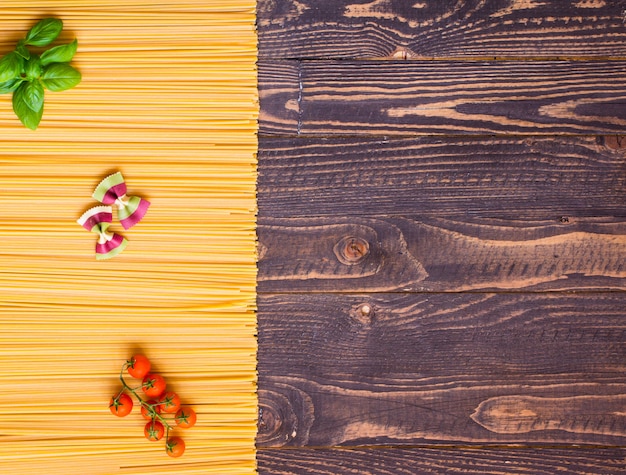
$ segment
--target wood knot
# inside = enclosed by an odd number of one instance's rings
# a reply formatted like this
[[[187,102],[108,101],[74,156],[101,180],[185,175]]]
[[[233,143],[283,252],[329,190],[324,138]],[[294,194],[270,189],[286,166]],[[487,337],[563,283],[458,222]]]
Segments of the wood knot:
[[[257,423],[258,433],[257,437],[260,443],[267,446],[281,446],[286,444],[290,438],[289,434],[293,433],[296,429],[297,425],[297,418],[293,411],[288,399],[283,395],[272,392],[265,392],[259,402],[258,419]]]
[[[280,447],[290,445],[298,445],[303,446],[308,443],[309,432],[314,420],[314,412],[312,400],[306,393],[294,387],[286,385],[275,390],[258,389],[258,397],[257,446],[262,447]]]
[[[372,306],[367,303],[363,303],[355,309],[352,313],[353,318],[360,323],[367,326],[371,325],[374,319],[374,310]]]
[[[365,239],[349,236],[341,239],[334,247],[334,252],[338,260],[345,265],[355,265],[361,262],[369,253],[369,244]]]
[[[398,60],[406,60],[414,58],[416,56],[414,52],[409,49],[404,47],[398,47],[389,55],[389,59]]]
[[[621,150],[626,149],[626,135],[610,135],[603,138],[603,143],[606,148],[613,150]]]

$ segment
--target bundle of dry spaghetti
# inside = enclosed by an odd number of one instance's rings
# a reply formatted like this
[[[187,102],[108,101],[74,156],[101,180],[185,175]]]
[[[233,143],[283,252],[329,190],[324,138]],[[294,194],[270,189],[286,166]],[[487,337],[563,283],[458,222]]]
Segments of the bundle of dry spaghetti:
[[[82,73],[82,82],[72,90],[46,93],[43,119],[35,132],[24,127],[12,111],[10,94],[0,95],[0,439],[0,465],[5,473],[82,475],[163,473],[168,474],[255,474],[256,396],[255,244],[257,116],[255,0],[36,0],[3,0],[0,12],[0,55],[7,53],[39,19],[53,16],[64,21],[60,41],[78,39],[78,50],[71,64]],[[118,419],[109,412],[109,400],[120,388],[118,376],[122,363],[136,352],[148,355],[154,367],[198,414],[198,424],[184,433],[187,449],[180,459],[167,457],[163,443],[147,441],[143,436],[144,420],[137,414]],[[127,238],[128,246],[116,258],[98,261],[94,257],[95,236],[75,222],[83,212],[99,204],[91,195],[101,179],[118,171],[124,174],[129,193],[149,200],[151,205],[141,222],[127,231],[114,220],[110,228]]]

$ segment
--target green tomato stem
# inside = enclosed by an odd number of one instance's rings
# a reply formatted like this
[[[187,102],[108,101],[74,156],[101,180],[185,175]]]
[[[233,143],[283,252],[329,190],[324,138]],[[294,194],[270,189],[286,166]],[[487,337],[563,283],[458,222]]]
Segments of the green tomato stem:
[[[123,388],[117,396],[118,398],[125,389],[135,396],[135,397],[141,406],[146,408],[150,413],[152,420],[159,420],[167,429],[168,435],[171,427],[167,420],[159,414],[153,409],[160,404],[149,404],[142,399],[137,393],[136,390],[141,388],[142,386],[135,388],[131,388],[125,381],[123,376],[125,370],[128,366],[128,363],[125,363],[122,367],[120,374],[120,380],[123,386]]]

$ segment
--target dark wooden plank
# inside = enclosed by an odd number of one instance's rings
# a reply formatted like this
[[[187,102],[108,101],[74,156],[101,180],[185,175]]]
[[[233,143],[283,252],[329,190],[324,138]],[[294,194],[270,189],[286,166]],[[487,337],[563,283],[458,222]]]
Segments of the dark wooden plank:
[[[456,57],[465,58],[488,57],[587,57],[626,56],[626,30],[624,26],[624,2],[619,0],[585,0],[568,2],[560,0],[460,1],[425,0],[419,1],[388,0],[261,0],[258,2],[259,50],[261,58],[320,58],[417,57]]]
[[[626,354],[626,293],[563,294],[559,293],[485,294],[462,293],[421,295],[391,294],[341,295],[260,295],[258,317],[259,339],[259,403],[260,411],[258,445],[262,447],[299,446],[323,447],[336,446],[451,444],[575,444],[626,445],[626,384],[624,377]]]
[[[626,450],[618,448],[576,449],[501,449],[492,450],[459,448],[455,449],[407,448],[381,449],[377,448],[333,449],[295,449],[289,450],[261,449],[257,453],[259,475],[413,475],[425,473],[434,474],[496,475],[500,474],[551,475],[558,473],[581,475],[597,475],[622,474],[626,472]]]
[[[334,216],[326,218],[286,219],[260,218],[258,230],[260,255],[259,264],[258,290],[262,292],[370,292],[374,291],[437,292],[489,290],[526,291],[600,289],[626,290],[626,220],[555,218],[552,222],[506,221],[490,219],[396,218],[367,218]]]
[[[301,70],[299,62],[286,62],[258,62],[258,73],[259,79],[258,84],[259,98],[262,109],[260,121],[261,133],[275,135],[283,135],[298,134],[301,120],[300,111],[301,93],[300,89],[301,83]]]
[[[419,214],[423,216],[466,216],[520,219],[536,217],[540,219],[555,219],[560,216],[626,216],[625,192],[626,188],[625,154],[614,137],[530,138],[467,138],[376,139],[370,138],[273,139],[265,138],[260,139],[258,195],[259,212],[262,217],[360,216]]]
[[[626,62],[479,62],[308,61],[300,63],[298,76],[293,70],[288,77],[284,76],[285,65],[263,65],[258,79],[264,86],[261,102],[260,133],[267,134],[275,132],[310,135],[467,134],[621,134],[626,125]],[[271,85],[280,79],[292,81],[290,85],[280,84],[274,92]]]

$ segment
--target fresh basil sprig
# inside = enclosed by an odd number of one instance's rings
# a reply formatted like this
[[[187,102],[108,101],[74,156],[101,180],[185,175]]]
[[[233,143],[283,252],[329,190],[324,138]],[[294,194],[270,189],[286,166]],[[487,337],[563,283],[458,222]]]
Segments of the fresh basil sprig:
[[[62,91],[75,87],[81,80],[81,73],[69,64],[77,50],[77,39],[70,43],[56,46],[37,54],[30,51],[27,46],[42,48],[49,45],[58,37],[62,30],[63,24],[61,20],[53,18],[48,18],[40,21],[30,29],[24,38],[18,41],[15,50],[0,58],[0,94],[13,93],[12,102],[14,112],[24,125],[33,130],[37,129],[43,114],[45,89],[52,91]]]

